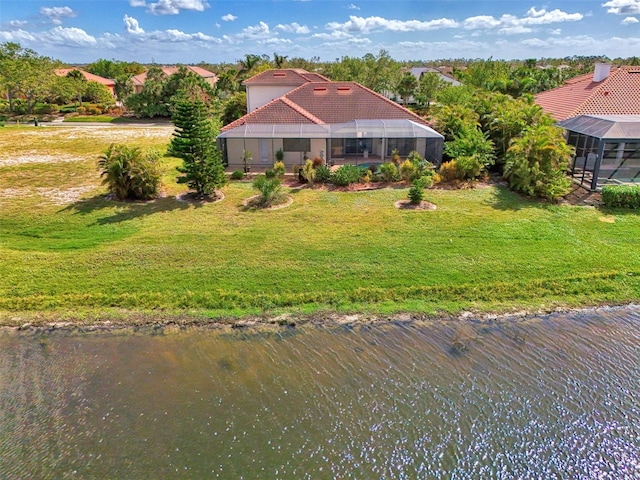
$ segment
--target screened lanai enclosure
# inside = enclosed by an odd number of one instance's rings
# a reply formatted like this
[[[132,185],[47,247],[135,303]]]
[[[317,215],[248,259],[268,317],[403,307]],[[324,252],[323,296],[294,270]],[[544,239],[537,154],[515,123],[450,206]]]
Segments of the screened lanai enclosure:
[[[244,152],[251,152],[250,166],[256,170],[272,166],[276,159],[276,153],[282,149],[284,163],[287,167],[303,164],[305,158],[320,158],[328,165],[383,163],[390,160],[393,151],[397,150],[401,157],[406,157],[412,151],[416,151],[424,158],[438,166],[441,162],[444,139],[439,133],[427,126],[410,120],[356,120],[342,124],[245,124],[223,132],[216,138],[229,170],[243,169],[244,165]]]
[[[559,122],[560,126],[567,130],[567,143],[575,148],[575,153],[571,169],[571,175],[580,184],[592,190],[596,190],[607,184],[625,184],[640,183],[640,115],[610,115],[606,116],[582,115]]]

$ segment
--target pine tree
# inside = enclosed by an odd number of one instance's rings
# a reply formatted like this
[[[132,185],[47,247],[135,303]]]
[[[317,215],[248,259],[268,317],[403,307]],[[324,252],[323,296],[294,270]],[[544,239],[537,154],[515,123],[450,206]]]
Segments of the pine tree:
[[[173,119],[175,129],[174,136],[170,143],[168,154],[183,159],[183,165],[177,170],[184,175],[178,178],[178,183],[186,183],[191,189],[195,190],[197,195],[202,196],[214,194],[215,190],[226,184],[227,180],[224,170],[221,153],[215,145],[216,130],[207,115],[207,108],[203,101],[198,100],[194,101],[181,101],[177,103]]]

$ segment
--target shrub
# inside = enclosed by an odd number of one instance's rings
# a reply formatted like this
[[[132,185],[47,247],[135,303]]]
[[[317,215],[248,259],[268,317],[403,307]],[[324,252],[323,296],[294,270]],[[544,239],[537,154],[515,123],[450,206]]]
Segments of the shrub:
[[[331,176],[331,181],[335,184],[339,186],[346,186],[351,184],[358,183],[362,177],[363,173],[363,169],[359,168],[354,165],[347,165],[349,164],[340,166]]]
[[[487,138],[487,134],[482,132],[479,128],[464,128],[454,135],[454,139],[445,143],[444,152],[450,157],[456,159],[458,172],[458,178],[462,180],[466,179],[473,180],[477,178],[485,169],[494,164],[495,158],[493,142]]]
[[[605,206],[610,207],[616,207],[637,209],[640,208],[640,185],[607,185],[602,188],[602,199]]]
[[[393,149],[391,153],[392,157],[392,162],[397,166],[399,165],[401,161],[401,157],[398,149]]]
[[[231,173],[230,177],[233,180],[239,180],[243,178],[244,176],[244,172],[240,170],[237,170]]]
[[[49,104],[45,103],[43,104],[37,104],[34,108],[34,114],[41,115],[48,115],[57,113],[59,109],[58,105],[54,104]]]
[[[278,162],[282,162],[284,159],[284,152],[282,148],[281,148],[276,151],[275,156]]]
[[[439,181],[444,182],[450,182],[454,180],[458,180],[462,179],[463,175],[461,171],[458,168],[456,160],[450,160],[452,161],[445,162],[440,165],[438,172]]]
[[[419,177],[419,172],[418,165],[413,162],[409,159],[406,159],[400,166],[399,172],[402,180],[410,182]]]
[[[271,178],[276,178],[276,172],[272,169],[269,168],[265,170],[265,176],[270,179]]]
[[[78,114],[85,114],[87,110],[86,107],[82,106],[78,106],[76,110]]]
[[[330,169],[326,166],[325,165],[321,165],[315,169],[315,181],[319,183],[328,183],[331,179],[331,173]]]
[[[423,189],[428,188],[432,186],[434,182],[434,176],[431,172],[431,174],[421,176],[413,180],[413,184],[416,185],[414,184],[420,185]]]
[[[410,189],[409,188],[408,197],[412,204],[420,204],[424,197],[424,189],[422,185],[419,180],[414,180]]]
[[[98,167],[101,171],[101,177],[104,177],[103,184],[107,185],[109,192],[115,195],[118,200],[133,199],[139,199],[144,200],[153,198],[157,195],[162,174],[159,153],[152,151],[142,152],[140,148],[119,144],[111,144],[98,161]]]
[[[273,166],[273,170],[278,178],[283,178],[285,174],[286,170],[285,165],[281,160],[279,160],[275,162]]]
[[[314,166],[313,161],[308,159],[305,163],[302,170],[302,174],[305,180],[312,186],[315,180],[315,174],[316,172]]]
[[[97,106],[93,105],[86,107],[86,113],[90,115],[100,115],[103,113],[101,108]]]
[[[295,164],[293,165],[292,166],[292,173],[297,176],[299,173],[300,167],[301,169],[300,165],[296,164]]]
[[[259,204],[263,207],[268,207],[280,201],[283,197],[281,180],[276,178],[268,178],[264,175],[260,175],[253,181],[253,187],[260,192],[260,199]]]
[[[313,162],[313,168],[316,168],[322,165],[323,165],[324,162],[322,158],[318,157],[314,157]]]
[[[380,165],[380,172],[384,181],[389,182],[399,181],[401,179],[400,172],[394,163],[388,162]]]

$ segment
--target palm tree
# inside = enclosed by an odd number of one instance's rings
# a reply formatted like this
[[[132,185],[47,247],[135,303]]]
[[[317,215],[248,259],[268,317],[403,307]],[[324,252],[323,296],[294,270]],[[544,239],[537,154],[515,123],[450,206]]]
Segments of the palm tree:
[[[283,68],[284,64],[288,58],[288,56],[283,56],[279,55],[276,53],[274,53],[274,63],[276,68],[279,69]]]

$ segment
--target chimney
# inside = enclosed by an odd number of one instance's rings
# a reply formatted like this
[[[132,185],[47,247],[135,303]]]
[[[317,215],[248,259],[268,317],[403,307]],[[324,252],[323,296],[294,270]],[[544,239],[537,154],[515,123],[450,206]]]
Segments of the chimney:
[[[604,80],[609,76],[611,68],[611,64],[597,63],[595,66],[593,78],[593,82],[600,82]]]

